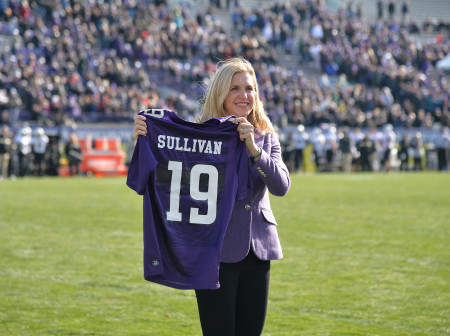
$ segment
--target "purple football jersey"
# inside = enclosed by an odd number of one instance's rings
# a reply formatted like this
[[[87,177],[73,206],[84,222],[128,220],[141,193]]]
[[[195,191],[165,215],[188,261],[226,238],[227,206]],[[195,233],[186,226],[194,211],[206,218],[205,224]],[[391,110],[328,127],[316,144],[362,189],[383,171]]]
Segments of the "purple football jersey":
[[[151,109],[139,113],[145,116],[148,132],[146,136],[139,136],[128,171],[127,185],[143,197],[144,244],[144,276],[146,280],[179,289],[219,289],[218,275],[221,249],[225,233],[235,201],[245,199],[249,180],[249,163],[244,142],[240,141],[237,131],[237,125],[224,118],[211,119],[203,123],[193,123],[180,119],[173,110]]]

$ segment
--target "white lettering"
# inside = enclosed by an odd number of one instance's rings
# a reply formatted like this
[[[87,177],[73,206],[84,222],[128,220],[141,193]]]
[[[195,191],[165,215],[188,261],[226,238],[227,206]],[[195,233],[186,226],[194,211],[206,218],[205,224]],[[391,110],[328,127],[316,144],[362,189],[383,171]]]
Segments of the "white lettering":
[[[164,116],[164,109],[148,109],[143,111],[144,113],[142,114],[152,116],[158,118],[163,118]]]
[[[211,141],[207,141],[207,145],[205,150],[204,153],[211,154],[212,154],[212,150]]]
[[[174,137],[170,136],[167,136],[167,148],[169,149],[173,149],[174,147],[174,141],[175,143],[174,139],[175,141]]]
[[[188,138],[184,138],[184,146],[183,151],[189,152],[192,150],[190,149],[192,148],[188,147],[188,143],[189,139]]]
[[[219,154],[220,156],[221,152],[221,148],[222,142],[218,141],[214,141],[214,154]]]
[[[158,136],[158,148],[164,148],[165,146],[165,140],[166,136],[161,134],[161,135]]]
[[[206,143],[206,140],[198,140],[199,148],[199,152],[203,153],[203,149]]]
[[[179,144],[180,138],[178,137],[175,138],[176,142],[176,145],[175,150],[180,151],[184,150],[183,149],[183,147],[180,147]]]
[[[166,148],[172,150],[188,152],[197,152],[201,153],[210,154],[221,155],[222,141],[215,141],[213,142],[208,140],[198,139],[183,138],[171,136],[167,136],[163,134],[159,134],[157,138],[157,147],[163,149],[161,148]]]

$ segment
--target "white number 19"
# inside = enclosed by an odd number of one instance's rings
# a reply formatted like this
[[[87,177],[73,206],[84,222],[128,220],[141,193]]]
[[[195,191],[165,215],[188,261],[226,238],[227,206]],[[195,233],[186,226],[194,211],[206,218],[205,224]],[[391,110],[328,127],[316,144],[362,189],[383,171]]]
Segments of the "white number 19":
[[[189,222],[192,224],[202,224],[206,225],[211,224],[215,221],[217,213],[218,178],[219,175],[216,167],[211,165],[201,164],[197,164],[192,167],[190,174],[190,195],[194,200],[201,201],[207,201],[208,207],[207,213],[203,215],[199,213],[199,208],[194,207],[190,209],[190,213]],[[172,170],[172,174],[170,190],[170,198],[169,211],[166,213],[168,221],[182,221],[182,214],[180,211],[180,198],[183,163],[178,161],[168,161],[168,170]],[[201,174],[208,174],[208,187],[207,191],[200,191],[200,178]]]

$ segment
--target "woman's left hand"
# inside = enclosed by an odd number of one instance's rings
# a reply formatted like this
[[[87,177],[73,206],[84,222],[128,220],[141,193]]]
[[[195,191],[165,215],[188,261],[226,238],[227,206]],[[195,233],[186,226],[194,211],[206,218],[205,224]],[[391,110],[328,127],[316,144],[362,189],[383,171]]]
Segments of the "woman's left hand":
[[[242,117],[238,117],[231,122],[236,123],[238,124],[237,131],[239,132],[240,136],[240,140],[245,142],[246,147],[250,155],[257,155],[260,149],[256,144],[254,139],[258,137],[258,134],[255,134],[255,129],[253,125],[246,119]]]

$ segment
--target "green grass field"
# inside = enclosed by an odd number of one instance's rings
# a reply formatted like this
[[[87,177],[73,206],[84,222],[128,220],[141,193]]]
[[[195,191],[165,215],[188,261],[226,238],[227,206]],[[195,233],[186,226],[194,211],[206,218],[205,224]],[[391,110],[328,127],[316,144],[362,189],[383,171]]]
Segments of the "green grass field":
[[[293,175],[291,192],[284,198],[272,198],[272,206],[276,215],[285,258],[272,264],[270,302],[264,335],[450,335],[450,175],[435,173],[408,174]],[[0,335],[131,335],[182,336],[201,335],[194,291],[175,290],[144,281],[142,273],[142,217],[141,198],[125,186],[124,178],[46,178],[40,179],[29,178],[21,180],[0,182]]]

